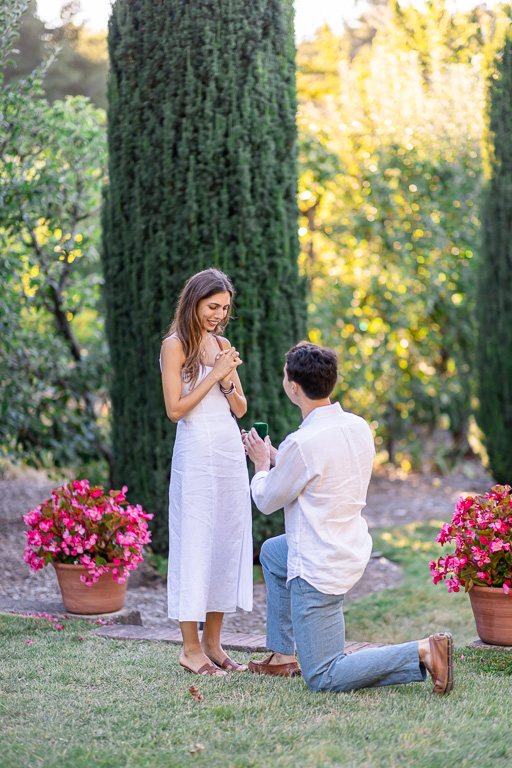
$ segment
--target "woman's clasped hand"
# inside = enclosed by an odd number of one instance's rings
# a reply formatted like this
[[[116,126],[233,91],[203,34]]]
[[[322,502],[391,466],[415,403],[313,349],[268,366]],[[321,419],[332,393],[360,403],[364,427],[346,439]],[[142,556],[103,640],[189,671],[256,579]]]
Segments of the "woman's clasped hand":
[[[230,377],[233,371],[243,362],[240,358],[239,354],[235,347],[231,346],[230,348],[224,350],[218,354],[215,360],[213,368],[213,373],[217,376],[221,386],[229,386],[231,382]]]

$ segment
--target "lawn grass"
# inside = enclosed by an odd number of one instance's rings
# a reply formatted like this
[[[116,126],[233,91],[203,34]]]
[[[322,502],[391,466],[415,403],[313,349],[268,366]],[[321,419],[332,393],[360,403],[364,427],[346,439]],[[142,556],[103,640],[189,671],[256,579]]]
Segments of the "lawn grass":
[[[463,591],[449,594],[444,583],[433,584],[429,569],[429,561],[436,559],[443,553],[443,548],[434,541],[442,523],[438,521],[429,521],[425,523],[410,523],[394,529],[372,531],[374,542],[374,551],[382,552],[383,556],[401,565],[404,576],[403,583],[397,588],[375,593],[356,603],[347,603],[345,609],[347,639],[377,642],[397,643],[427,636],[436,631],[451,631],[456,645],[462,645],[478,638],[468,595]]]
[[[477,634],[467,620],[467,595],[447,595],[444,588],[430,586],[425,576],[424,558],[433,529],[428,526],[392,530],[391,537],[376,537],[376,546],[388,556],[401,558],[407,580],[390,594],[373,595],[357,604],[347,605],[347,626],[353,639],[403,640],[421,636],[437,628],[453,629],[460,645],[456,654],[456,689],[450,697],[433,697],[430,683],[362,690],[349,694],[316,694],[308,691],[302,680],[274,679],[243,673],[219,679],[198,678],[178,671],[178,647],[166,644],[118,642],[89,635],[90,626],[83,622],[63,622],[62,632],[45,619],[0,615],[0,768],[83,768],[96,765],[111,768],[170,768],[197,765],[232,768],[321,768],[325,766],[392,768],[405,765],[421,768],[469,767],[490,768],[512,757],[512,726],[503,706],[512,692],[512,657],[507,651],[477,651],[462,645]],[[203,693],[204,702],[196,703],[187,688],[193,684]],[[241,661],[245,655],[233,653]]]

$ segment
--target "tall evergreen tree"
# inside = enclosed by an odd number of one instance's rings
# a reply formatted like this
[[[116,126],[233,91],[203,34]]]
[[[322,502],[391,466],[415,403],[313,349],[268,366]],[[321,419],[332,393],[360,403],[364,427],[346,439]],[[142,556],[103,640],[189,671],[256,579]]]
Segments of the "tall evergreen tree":
[[[230,274],[237,292],[235,317],[226,334],[239,350],[244,364],[240,371],[248,401],[248,412],[241,426],[249,427],[253,420],[268,421],[273,441],[279,441],[298,421],[281,388],[284,351],[305,334],[305,302],[297,265],[295,74],[292,0],[116,0],[109,26],[110,77],[108,122],[109,126],[110,184],[106,191],[103,218],[103,249],[107,310],[107,327],[113,366],[113,438],[118,484],[127,483],[134,498],[155,514],[153,542],[158,551],[166,551],[168,477],[175,429],[165,416],[158,359],[161,336],[169,324],[182,283],[194,272],[214,265]],[[259,541],[276,524],[259,516],[255,529]]]
[[[489,81],[489,107],[488,178],[482,208],[482,237],[478,281],[477,306],[479,310],[478,371],[480,408],[479,421],[484,433],[492,474],[498,482],[512,484],[512,230],[512,32],[510,24],[503,48],[496,57]]]

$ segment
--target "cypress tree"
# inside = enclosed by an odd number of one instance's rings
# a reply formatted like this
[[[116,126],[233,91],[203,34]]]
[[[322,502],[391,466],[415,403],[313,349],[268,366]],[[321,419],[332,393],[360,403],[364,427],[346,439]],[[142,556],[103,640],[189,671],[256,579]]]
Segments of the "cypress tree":
[[[480,410],[479,422],[484,434],[492,474],[497,482],[512,484],[512,230],[512,36],[510,25],[501,51],[496,55],[489,80],[489,96],[488,179],[485,187],[481,214],[482,238],[478,277],[478,293],[477,298],[479,335],[477,353]]]
[[[281,388],[284,351],[305,335],[305,299],[297,265],[298,250],[296,188],[295,61],[292,0],[116,0],[109,26],[110,79],[108,116],[110,179],[105,195],[103,215],[103,254],[108,336],[112,361],[113,440],[117,484],[127,483],[132,498],[154,514],[153,543],[156,551],[167,551],[168,479],[175,429],[165,415],[158,359],[162,335],[170,322],[182,284],[193,273],[213,265],[229,274],[236,288],[235,316],[227,330],[228,339],[239,349],[243,362],[240,373],[248,401],[248,413],[239,426],[249,427],[254,420],[267,421],[276,445],[297,423],[297,415]],[[254,531],[258,542],[276,528],[276,522],[257,514]]]

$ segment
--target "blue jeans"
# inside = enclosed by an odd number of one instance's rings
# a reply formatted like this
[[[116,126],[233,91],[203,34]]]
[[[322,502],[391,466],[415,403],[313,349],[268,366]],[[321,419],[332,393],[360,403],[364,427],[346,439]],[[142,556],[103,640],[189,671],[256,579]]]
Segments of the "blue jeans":
[[[286,588],[287,562],[287,549],[286,534],[267,540],[262,546],[260,557],[267,588],[267,647],[273,651],[288,655],[294,654],[296,645],[299,660],[306,683],[311,690],[345,692],[363,688],[426,681],[426,668],[419,662],[418,642],[410,642],[397,645],[365,650],[348,655],[344,655],[345,637],[345,627],[342,607],[344,595],[332,595],[321,593],[302,578],[296,576]]]

